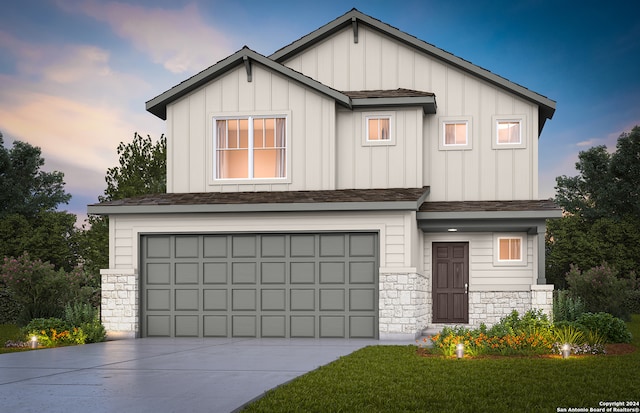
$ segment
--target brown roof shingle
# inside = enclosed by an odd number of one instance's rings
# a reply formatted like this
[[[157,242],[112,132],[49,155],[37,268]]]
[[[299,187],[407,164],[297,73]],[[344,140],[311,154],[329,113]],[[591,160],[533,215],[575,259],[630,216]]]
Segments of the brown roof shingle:
[[[342,93],[353,99],[374,98],[391,98],[414,97],[431,97],[436,95],[431,92],[427,92],[400,88],[397,89],[389,90],[373,90],[351,91],[343,91]]]
[[[419,209],[420,212],[471,212],[494,211],[502,212],[511,211],[545,211],[560,210],[560,207],[555,204],[552,200],[517,200],[515,201],[466,201],[444,202],[424,202]]]

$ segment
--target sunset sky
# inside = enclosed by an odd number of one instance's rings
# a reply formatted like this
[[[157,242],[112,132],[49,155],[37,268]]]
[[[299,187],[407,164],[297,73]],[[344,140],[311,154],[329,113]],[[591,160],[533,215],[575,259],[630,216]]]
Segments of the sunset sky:
[[[157,139],[165,130],[164,122],[144,110],[145,102],[246,45],[266,56],[354,8],[558,102],[557,111],[544,128],[540,143],[540,198],[554,197],[555,176],[576,174],[574,167],[578,152],[604,143],[613,151],[617,137],[640,122],[640,3],[633,1],[556,1],[540,0],[518,1],[340,1],[197,1],[167,0],[121,1],[63,0],[22,0],[3,3],[0,7],[0,129],[8,146],[16,139],[41,147],[46,169],[64,172],[67,190],[73,197],[69,205],[60,206],[84,219],[87,204],[95,203],[104,190],[106,169],[117,164],[116,148],[120,141],[131,141],[135,132]]]

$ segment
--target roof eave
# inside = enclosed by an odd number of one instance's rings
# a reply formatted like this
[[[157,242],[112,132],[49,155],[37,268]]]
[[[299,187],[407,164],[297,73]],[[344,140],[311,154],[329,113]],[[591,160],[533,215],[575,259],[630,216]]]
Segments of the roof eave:
[[[380,108],[406,107],[413,106],[418,106],[422,107],[425,114],[435,114],[437,107],[435,96],[426,96],[422,97],[399,97],[377,98],[356,98],[350,99],[354,108],[367,108],[371,107]]]

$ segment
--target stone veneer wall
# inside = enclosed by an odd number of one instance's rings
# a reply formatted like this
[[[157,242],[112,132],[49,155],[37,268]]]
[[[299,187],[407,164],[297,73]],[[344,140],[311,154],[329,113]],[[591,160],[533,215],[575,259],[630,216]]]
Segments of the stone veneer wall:
[[[136,338],[139,326],[139,313],[138,309],[139,301],[139,289],[138,274],[132,269],[124,269],[120,270],[112,269],[101,270],[102,284],[101,315],[102,322],[107,332],[107,339]]]
[[[427,278],[423,275],[414,272],[410,273],[387,273],[381,272],[379,282],[379,338],[383,340],[406,339],[414,339],[419,336],[430,320],[431,307],[425,306],[425,302],[430,301]]]
[[[503,317],[516,310],[521,314],[533,309],[537,310],[541,310],[545,313],[552,319],[553,296],[553,285],[531,285],[531,291],[503,292],[505,291],[483,292],[469,292],[469,325],[474,328],[479,327],[481,323],[485,323],[489,327],[495,324]]]

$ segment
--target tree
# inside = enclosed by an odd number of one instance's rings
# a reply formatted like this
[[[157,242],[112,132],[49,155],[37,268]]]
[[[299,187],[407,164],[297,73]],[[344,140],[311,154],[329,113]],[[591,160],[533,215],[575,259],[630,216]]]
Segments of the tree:
[[[33,218],[42,211],[54,211],[60,203],[66,204],[72,196],[64,191],[64,174],[58,171],[46,172],[39,170],[44,164],[44,160],[41,156],[41,149],[20,141],[14,142],[12,150],[5,148],[3,137],[0,135],[0,218],[15,213],[29,218]]]
[[[163,134],[154,144],[150,136],[143,137],[135,132],[133,141],[129,143],[120,143],[117,149],[119,157],[119,166],[108,168],[105,179],[107,186],[103,196],[99,196],[99,201],[103,202],[143,195],[166,192],[166,139]],[[82,236],[82,249],[85,260],[85,267],[87,271],[97,272],[102,268],[108,268],[108,218],[100,216],[90,216],[88,220],[91,226]]]
[[[640,178],[640,126],[636,126],[628,133],[621,134],[617,141],[615,153],[610,154],[605,146],[598,146],[579,153],[579,161],[575,164],[579,174],[574,177],[561,176],[557,178],[557,195],[555,200],[564,210],[566,214],[561,220],[548,221],[547,246],[548,278],[560,287],[565,287],[565,275],[573,264],[583,271],[600,265],[606,262],[617,270],[622,278],[631,278],[633,273],[638,273],[640,269]]]
[[[58,171],[46,172],[40,170],[45,162],[41,155],[41,149],[24,142],[16,141],[11,149],[5,148],[3,138],[0,133],[0,256],[20,256],[27,250],[32,257],[47,261],[59,268],[70,270],[77,264],[76,231],[74,226],[76,217],[71,213],[55,211],[59,205],[68,202],[71,196],[64,191],[64,174]]]

